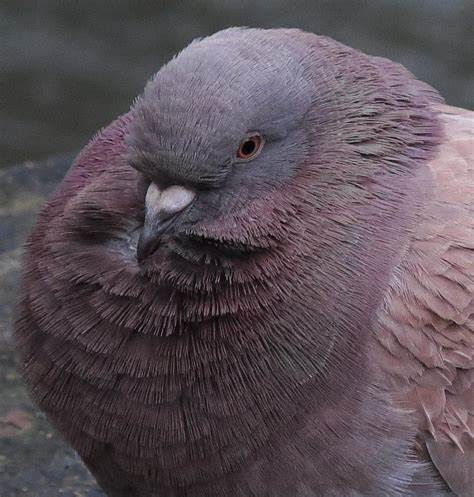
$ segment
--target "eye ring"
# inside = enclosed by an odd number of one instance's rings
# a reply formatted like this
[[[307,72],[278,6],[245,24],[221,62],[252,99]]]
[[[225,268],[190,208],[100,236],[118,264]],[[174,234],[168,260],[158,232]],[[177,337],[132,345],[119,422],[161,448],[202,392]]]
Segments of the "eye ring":
[[[255,157],[261,150],[263,146],[263,139],[260,134],[256,134],[247,137],[241,142],[237,151],[237,158],[241,160],[247,160]]]

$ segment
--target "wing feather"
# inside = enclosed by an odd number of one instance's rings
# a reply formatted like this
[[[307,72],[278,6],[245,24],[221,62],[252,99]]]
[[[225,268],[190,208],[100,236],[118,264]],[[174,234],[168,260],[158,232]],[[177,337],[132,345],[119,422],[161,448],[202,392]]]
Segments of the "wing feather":
[[[392,281],[385,303],[379,314],[379,324],[376,335],[376,352],[390,385],[398,390],[404,403],[417,412],[419,431],[417,445],[421,455],[426,454],[455,495],[462,497],[474,497],[474,112],[440,105],[440,118],[444,126],[445,138],[438,156],[430,165],[434,181],[434,194],[426,211],[425,217]]]

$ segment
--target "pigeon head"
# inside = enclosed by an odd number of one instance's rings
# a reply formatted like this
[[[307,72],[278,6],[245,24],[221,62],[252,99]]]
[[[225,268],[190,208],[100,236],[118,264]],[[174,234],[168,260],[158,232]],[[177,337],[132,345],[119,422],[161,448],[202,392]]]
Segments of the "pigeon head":
[[[422,120],[431,89],[411,79],[402,67],[381,59],[374,60],[327,39],[314,37],[296,30],[262,30],[233,28],[194,42],[163,67],[148,84],[132,109],[126,139],[126,157],[129,165],[138,171],[145,220],[138,243],[137,257],[140,263],[160,249],[171,248],[185,258],[200,262],[214,252],[208,248],[220,246],[222,254],[231,252],[240,254],[287,243],[289,237],[307,230],[310,224],[320,233],[328,216],[346,218],[354,208],[376,212],[398,211],[401,198],[419,187],[408,179],[417,173],[411,160],[427,154],[425,144],[410,144],[411,128],[417,117],[402,114],[411,106],[407,94],[418,100],[417,110]],[[401,148],[401,134],[407,134],[406,151]],[[311,212],[301,213],[306,204],[311,204]]]
[[[128,130],[127,142],[129,163],[139,171],[147,189],[145,227],[139,243],[139,258],[143,258],[156,248],[159,237],[172,226],[202,226],[213,220],[231,218],[245,206],[287,182],[303,164],[308,148],[305,117],[311,106],[313,92],[304,61],[305,51],[287,35],[282,37],[255,30],[232,29],[193,43],[159,71],[148,84],[132,110],[133,118]],[[243,247],[244,230],[234,239]],[[224,229],[215,236],[224,238]]]

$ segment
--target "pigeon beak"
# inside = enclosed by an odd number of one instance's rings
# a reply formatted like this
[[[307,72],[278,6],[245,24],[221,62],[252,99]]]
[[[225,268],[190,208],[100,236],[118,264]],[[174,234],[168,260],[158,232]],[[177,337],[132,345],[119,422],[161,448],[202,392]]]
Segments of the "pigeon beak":
[[[156,184],[151,183],[147,190],[145,200],[145,219],[143,227],[139,236],[137,248],[137,260],[140,262],[153,253],[158,247],[161,236],[174,222],[178,216],[194,200],[196,193],[192,190],[184,187],[173,185],[161,191]]]

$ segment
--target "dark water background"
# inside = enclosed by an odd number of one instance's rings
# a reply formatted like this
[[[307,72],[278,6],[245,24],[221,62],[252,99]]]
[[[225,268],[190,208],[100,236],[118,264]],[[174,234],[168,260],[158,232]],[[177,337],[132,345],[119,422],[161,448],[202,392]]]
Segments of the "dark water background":
[[[174,53],[193,39],[232,25],[271,27],[283,26],[296,27],[327,35],[370,53],[387,56],[404,64],[420,78],[429,82],[441,91],[449,103],[472,108],[474,99],[474,55],[473,50],[474,0],[343,0],[249,1],[195,0],[191,1],[61,0],[0,0],[1,81],[0,130],[0,167],[26,160],[35,159],[80,148],[98,128],[104,126],[120,113],[125,112],[148,78]]]

